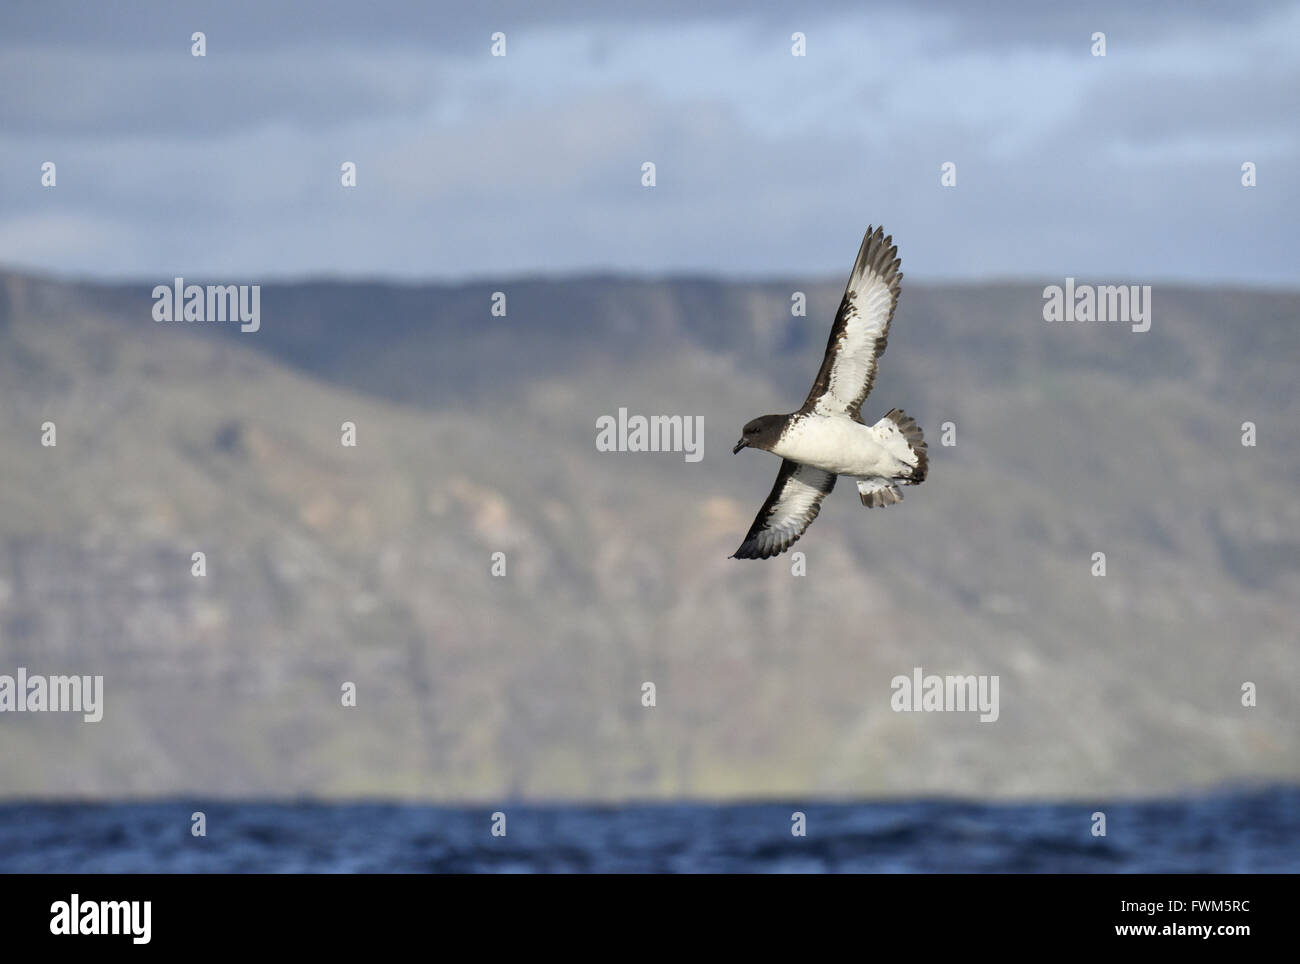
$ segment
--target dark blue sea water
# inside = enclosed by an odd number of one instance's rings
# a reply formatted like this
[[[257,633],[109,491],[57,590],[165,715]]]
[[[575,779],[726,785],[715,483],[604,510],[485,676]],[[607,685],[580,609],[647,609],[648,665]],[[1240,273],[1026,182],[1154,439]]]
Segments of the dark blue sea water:
[[[849,804],[643,805],[621,806],[516,806],[472,808],[376,804],[277,804],[182,801],[141,804],[0,804],[0,872],[788,872],[1300,872],[1300,787],[1155,802],[1103,804],[996,805],[932,801]],[[199,809],[207,815],[207,837],[190,836],[190,814]],[[1092,837],[1090,815],[1097,810],[1106,812],[1107,837]],[[489,834],[493,809],[506,812],[506,837]],[[791,836],[791,813],[806,813],[807,837]]]

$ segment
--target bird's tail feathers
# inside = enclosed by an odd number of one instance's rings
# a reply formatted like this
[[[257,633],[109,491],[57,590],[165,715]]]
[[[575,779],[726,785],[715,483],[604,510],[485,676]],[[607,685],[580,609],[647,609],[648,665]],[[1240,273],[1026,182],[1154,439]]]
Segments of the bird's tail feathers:
[[[915,420],[900,409],[892,409],[874,427],[883,443],[902,461],[911,467],[910,474],[892,480],[900,484],[915,485],[924,481],[928,473],[928,461],[927,446],[920,427]]]
[[[903,495],[893,480],[875,477],[857,479],[857,486],[862,504],[868,508],[872,508],[896,504],[903,500]]]

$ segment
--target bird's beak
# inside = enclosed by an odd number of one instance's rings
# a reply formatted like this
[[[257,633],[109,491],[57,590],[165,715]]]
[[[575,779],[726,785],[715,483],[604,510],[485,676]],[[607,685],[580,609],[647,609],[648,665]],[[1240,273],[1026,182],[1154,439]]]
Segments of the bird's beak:
[[[743,438],[738,441],[733,449],[733,454],[738,453],[741,449],[745,448],[749,444]]]

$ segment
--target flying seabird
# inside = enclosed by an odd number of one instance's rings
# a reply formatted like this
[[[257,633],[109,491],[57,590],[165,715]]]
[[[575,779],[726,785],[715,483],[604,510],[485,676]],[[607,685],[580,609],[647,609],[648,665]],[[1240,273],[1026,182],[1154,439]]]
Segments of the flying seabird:
[[[763,559],[785,552],[818,516],[822,499],[832,491],[838,475],[854,476],[862,504],[868,508],[896,504],[903,498],[898,486],[920,484],[926,477],[928,466],[926,445],[917,422],[898,409],[890,410],[879,422],[869,426],[861,418],[861,407],[874,383],[879,358],[885,348],[903,277],[892,237],[868,227],[833,324],[823,362],[805,404],[789,415],[766,415],[748,422],[732,453],[748,447],[772,452],[783,459],[773,488],[733,559]]]

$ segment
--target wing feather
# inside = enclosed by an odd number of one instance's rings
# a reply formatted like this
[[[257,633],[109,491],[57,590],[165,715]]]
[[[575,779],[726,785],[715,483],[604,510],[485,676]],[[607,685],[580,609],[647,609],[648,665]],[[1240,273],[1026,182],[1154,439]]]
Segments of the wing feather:
[[[821,368],[801,411],[825,415],[846,415],[860,421],[860,409],[874,383],[880,355],[885,351],[890,323],[897,305],[902,276],[896,247],[881,228],[868,227],[834,322]]]
[[[798,540],[819,513],[821,501],[834,487],[837,475],[786,459],[782,463],[774,485],[766,501],[759,511],[745,539],[732,558],[763,559],[782,553]]]

